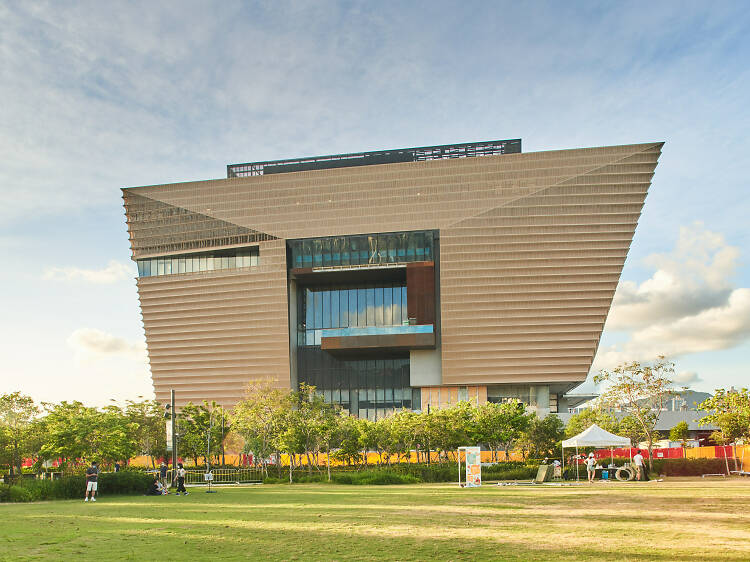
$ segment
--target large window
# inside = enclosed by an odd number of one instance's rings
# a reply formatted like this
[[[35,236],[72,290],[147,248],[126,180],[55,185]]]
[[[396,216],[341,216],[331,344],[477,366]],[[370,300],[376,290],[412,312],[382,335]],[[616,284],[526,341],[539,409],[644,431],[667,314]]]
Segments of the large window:
[[[365,286],[309,287],[300,289],[298,317],[301,321],[298,326],[299,338],[298,345],[319,346],[323,329],[374,326],[392,326],[408,324],[407,307],[407,290],[404,284],[373,284]]]
[[[500,403],[514,400],[518,400],[527,405],[537,406],[536,391],[536,386],[532,385],[488,385],[487,390],[487,402]]]
[[[300,347],[298,351],[299,382],[313,385],[327,402],[340,405],[344,409],[354,415],[372,420],[383,418],[403,408],[410,409],[417,409],[421,408],[420,389],[409,388],[409,359],[405,357],[389,357],[370,359],[343,360],[332,356],[318,347]]]
[[[291,268],[343,267],[365,265],[376,265],[434,260],[434,231],[401,232],[331,237],[289,241],[291,253]]]
[[[259,262],[259,255],[258,246],[204,252],[137,260],[139,278],[160,275],[181,274],[225,269],[257,267]]]

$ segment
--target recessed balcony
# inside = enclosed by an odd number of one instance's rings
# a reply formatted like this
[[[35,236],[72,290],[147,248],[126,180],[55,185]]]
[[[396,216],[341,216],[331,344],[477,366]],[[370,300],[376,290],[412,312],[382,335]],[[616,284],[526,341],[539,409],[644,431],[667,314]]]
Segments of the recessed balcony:
[[[358,350],[372,350],[376,349],[391,350],[428,349],[435,347],[435,339],[434,328],[433,324],[420,325],[380,326],[354,327],[321,330],[321,349],[331,352],[350,352]]]

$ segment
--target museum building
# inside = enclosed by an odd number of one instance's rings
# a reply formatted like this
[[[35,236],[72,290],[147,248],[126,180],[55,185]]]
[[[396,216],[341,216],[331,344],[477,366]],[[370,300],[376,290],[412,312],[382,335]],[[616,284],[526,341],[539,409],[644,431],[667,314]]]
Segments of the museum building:
[[[523,153],[518,139],[300,158],[228,165],[226,179],[127,188],[122,190],[133,257],[138,267],[137,285],[156,399],[165,402],[174,388],[178,404],[212,399],[229,408],[239,400],[248,381],[267,381],[280,388],[295,388],[302,383],[313,384],[326,399],[363,418],[378,419],[400,408],[415,410],[444,407],[465,399],[478,404],[518,398],[541,413],[562,411],[575,404],[571,391],[587,378],[663,143]]]

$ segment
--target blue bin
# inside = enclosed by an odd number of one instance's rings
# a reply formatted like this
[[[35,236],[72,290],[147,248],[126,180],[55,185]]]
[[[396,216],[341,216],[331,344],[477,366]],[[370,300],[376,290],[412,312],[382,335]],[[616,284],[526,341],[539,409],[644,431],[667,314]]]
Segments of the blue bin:
[[[608,480],[608,475],[609,471],[607,470],[603,470],[602,472],[601,479],[604,480]]]

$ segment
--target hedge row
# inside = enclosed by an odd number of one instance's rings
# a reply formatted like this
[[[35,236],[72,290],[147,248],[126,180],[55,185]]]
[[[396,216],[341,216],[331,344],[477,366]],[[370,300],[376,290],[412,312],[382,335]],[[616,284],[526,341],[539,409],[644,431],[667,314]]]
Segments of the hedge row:
[[[337,484],[360,485],[384,485],[407,484],[416,484],[422,481],[411,475],[402,474],[386,469],[380,470],[365,470],[358,472],[336,472],[332,473],[332,483]],[[327,473],[318,473],[311,475],[305,475],[294,477],[294,483],[323,483],[327,482]],[[264,483],[272,484],[283,483],[288,483],[288,478],[269,477],[264,479]]]
[[[720,458],[686,458],[682,459],[653,459],[653,472],[661,475],[670,476],[700,476],[704,474],[726,474],[726,463],[724,459]],[[730,470],[734,470],[733,461],[731,458],[729,461]]]
[[[23,502],[56,499],[75,499],[83,497],[86,487],[86,477],[81,475],[64,477],[57,480],[42,480],[20,479],[16,484],[10,485],[0,484],[0,502]],[[104,473],[99,475],[97,495],[144,494],[154,477],[137,471],[123,470],[116,473]]]
[[[331,481],[338,484],[371,485],[453,482],[457,480],[458,470],[456,463],[437,463],[435,464],[395,464],[390,467],[357,471],[351,470],[336,470],[332,472]],[[531,480],[536,474],[538,466],[528,465],[518,462],[512,463],[503,463],[483,468],[482,474],[483,480]],[[292,480],[296,483],[305,483],[328,482],[326,471],[310,473],[294,470]],[[264,484],[289,483],[288,472],[284,472],[281,477],[273,476],[263,479]]]

